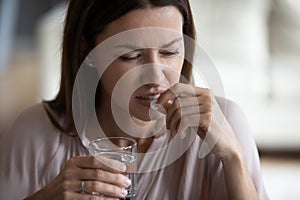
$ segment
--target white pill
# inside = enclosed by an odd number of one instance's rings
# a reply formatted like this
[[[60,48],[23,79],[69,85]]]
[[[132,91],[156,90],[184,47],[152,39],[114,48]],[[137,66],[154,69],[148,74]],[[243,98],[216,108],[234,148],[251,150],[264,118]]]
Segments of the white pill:
[[[156,104],[157,100],[152,100],[154,101],[151,101],[150,105],[151,109],[156,110],[158,110],[159,106]]]

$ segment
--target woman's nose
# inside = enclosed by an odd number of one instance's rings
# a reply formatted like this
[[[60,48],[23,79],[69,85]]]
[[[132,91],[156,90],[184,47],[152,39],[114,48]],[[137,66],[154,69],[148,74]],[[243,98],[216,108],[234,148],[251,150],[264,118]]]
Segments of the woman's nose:
[[[145,52],[144,63],[143,63],[144,65],[143,82],[154,83],[160,83],[164,81],[165,81],[164,66],[160,61],[160,59],[158,53],[154,50],[149,50]]]
[[[161,64],[151,63],[147,63],[149,64],[144,64],[142,68],[142,72],[141,77],[142,81],[144,84],[155,83],[159,84],[164,82],[166,78],[164,72],[163,67]]]
[[[161,64],[160,61],[158,50],[154,49],[145,49],[144,52],[144,64],[151,64],[149,63]]]

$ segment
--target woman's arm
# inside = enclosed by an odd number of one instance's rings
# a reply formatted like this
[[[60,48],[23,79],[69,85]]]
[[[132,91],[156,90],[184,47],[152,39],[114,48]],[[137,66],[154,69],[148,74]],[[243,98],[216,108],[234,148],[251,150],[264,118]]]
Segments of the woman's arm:
[[[223,167],[224,172],[225,186],[227,191],[228,199],[233,200],[245,199],[254,200],[258,199],[258,196],[248,169],[247,163],[244,156],[243,149],[240,144],[235,135],[230,125],[225,120],[221,135],[221,136],[214,150],[216,154],[221,160]],[[223,145],[222,147],[218,147],[218,145]]]
[[[226,184],[226,188],[228,197],[228,199],[232,200],[236,200],[245,199],[254,200],[258,199],[257,192],[255,188],[248,170],[248,169],[247,165],[242,155],[237,154],[233,154],[230,158],[223,159],[222,161],[224,172],[224,176]]]

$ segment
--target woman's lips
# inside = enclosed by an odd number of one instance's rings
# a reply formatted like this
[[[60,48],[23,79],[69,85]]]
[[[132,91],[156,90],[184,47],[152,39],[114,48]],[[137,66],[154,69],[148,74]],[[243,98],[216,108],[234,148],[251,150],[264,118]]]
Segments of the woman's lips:
[[[150,105],[153,100],[157,100],[159,98],[160,94],[160,93],[156,94],[148,95],[136,96],[135,99],[136,101],[141,104],[145,106],[150,107]]]

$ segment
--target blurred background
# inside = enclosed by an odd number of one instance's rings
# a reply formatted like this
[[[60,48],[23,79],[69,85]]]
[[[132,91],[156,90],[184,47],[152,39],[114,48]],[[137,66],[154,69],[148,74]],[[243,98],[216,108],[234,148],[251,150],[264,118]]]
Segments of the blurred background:
[[[262,170],[266,187],[271,198],[275,200],[300,200],[300,49],[300,1],[296,0],[190,0],[194,13],[198,36],[197,42],[203,47],[214,62],[223,82],[226,97],[235,101],[242,107],[247,116],[258,147],[262,162]],[[66,7],[66,1],[60,0],[0,0],[0,138],[5,129],[22,110],[44,99],[52,99],[55,95],[59,87],[61,39]]]

